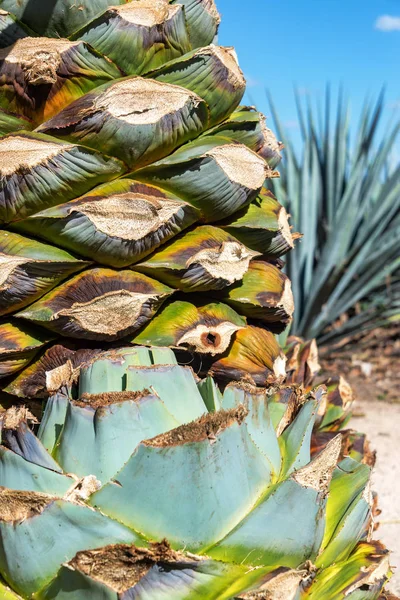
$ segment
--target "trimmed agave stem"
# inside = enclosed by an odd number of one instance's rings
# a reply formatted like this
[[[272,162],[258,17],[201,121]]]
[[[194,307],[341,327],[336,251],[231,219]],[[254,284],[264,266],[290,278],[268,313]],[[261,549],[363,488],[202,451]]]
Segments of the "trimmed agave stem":
[[[108,599],[145,585],[155,591],[170,584],[162,573],[173,573],[173,589],[185,569],[193,569],[193,578],[182,579],[182,600],[203,589],[209,599],[281,597],[283,590],[294,599],[318,598],[329,591],[333,579],[328,575],[336,569],[334,584],[338,594],[344,589],[379,591],[385,581],[389,563],[380,546],[358,541],[370,535],[372,509],[369,488],[370,467],[349,457],[342,458],[343,444],[339,433],[310,461],[311,430],[325,392],[322,387],[305,398],[296,387],[278,388],[276,397],[248,384],[231,385],[222,393],[210,379],[199,383],[190,368],[178,366],[170,349],[134,347],[82,356],[67,378],[58,378],[62,387],[48,402],[37,439],[27,425],[31,417],[27,411],[11,409],[3,415],[0,455],[0,482],[12,489],[0,490],[3,499],[0,521],[7,561],[0,565],[7,582],[14,582],[16,565],[13,559],[24,548],[25,570],[15,589],[21,594],[49,599],[62,596],[66,581],[76,581],[79,590],[83,582],[93,598],[102,591]],[[20,538],[46,527],[53,540],[44,571],[37,559],[41,535],[32,535],[28,546],[21,545]],[[207,578],[207,588],[197,588],[197,572]],[[68,522],[69,536],[59,536],[59,527]],[[56,379],[50,370],[46,377],[52,388]],[[181,552],[182,545],[201,556]],[[124,577],[118,575],[124,557]],[[159,560],[169,569],[156,569]],[[161,540],[167,536],[174,550]],[[149,539],[158,540],[158,544],[149,544]]]

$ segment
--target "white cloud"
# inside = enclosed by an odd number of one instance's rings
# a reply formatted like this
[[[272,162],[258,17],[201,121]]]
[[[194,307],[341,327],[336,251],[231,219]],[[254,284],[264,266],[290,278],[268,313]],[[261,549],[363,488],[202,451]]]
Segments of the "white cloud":
[[[396,31],[400,31],[400,16],[382,15],[376,20],[375,25],[375,29],[386,32]]]

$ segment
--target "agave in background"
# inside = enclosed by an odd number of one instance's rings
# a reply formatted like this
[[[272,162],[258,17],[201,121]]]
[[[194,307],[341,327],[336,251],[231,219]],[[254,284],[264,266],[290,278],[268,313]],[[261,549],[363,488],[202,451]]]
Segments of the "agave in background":
[[[317,337],[319,344],[334,344],[387,322],[399,319],[400,237],[400,164],[390,168],[390,162],[398,140],[399,124],[387,125],[382,136],[384,105],[383,93],[374,106],[367,100],[353,139],[349,106],[340,91],[335,117],[329,88],[327,87],[324,112],[319,107],[318,118],[310,100],[304,105],[296,92],[296,101],[303,145],[300,154],[281,123],[271,97],[270,104],[277,131],[285,146],[285,159],[282,165],[280,179],[271,182],[272,188],[291,215],[294,227],[305,235],[287,259],[287,272],[292,282],[296,306],[291,332],[309,339]]]

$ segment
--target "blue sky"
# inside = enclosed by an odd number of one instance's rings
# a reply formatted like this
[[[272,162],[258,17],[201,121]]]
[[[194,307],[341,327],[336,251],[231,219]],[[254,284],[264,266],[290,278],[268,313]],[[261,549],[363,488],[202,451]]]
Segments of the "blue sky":
[[[303,94],[310,94],[314,97],[321,97],[328,79],[335,87],[342,83],[350,98],[353,118],[357,117],[366,94],[376,95],[382,86],[386,84],[387,118],[394,113],[400,119],[400,0],[216,0],[222,19],[219,35],[219,44],[236,46],[240,64],[248,80],[249,94],[258,107],[268,114],[265,92],[267,86],[271,92],[278,107],[281,120],[296,133],[297,122],[292,90],[294,84],[300,87]]]

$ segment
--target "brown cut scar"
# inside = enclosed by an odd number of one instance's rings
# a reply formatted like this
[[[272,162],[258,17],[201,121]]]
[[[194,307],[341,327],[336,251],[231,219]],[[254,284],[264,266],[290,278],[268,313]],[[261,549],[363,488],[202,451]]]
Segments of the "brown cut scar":
[[[290,248],[294,248],[294,240],[289,224],[287,210],[282,206],[279,211],[278,222],[280,228],[280,232],[285,241],[287,242]]]
[[[57,80],[58,76],[57,72],[61,63],[61,53],[81,43],[80,41],[71,42],[67,40],[43,38],[33,38],[27,37],[16,41],[13,46],[0,50],[0,59],[10,64],[19,64],[27,82],[32,85],[54,84]]]
[[[214,279],[223,279],[230,283],[241,280],[249,267],[250,260],[260,254],[247,249],[244,245],[239,242],[233,241],[228,241],[215,248],[209,248],[201,250],[191,257],[186,264],[186,269],[193,265],[198,264],[203,267],[208,274]]]
[[[85,393],[81,395],[79,401],[73,401],[74,405],[82,407],[89,407],[95,409],[100,408],[114,404],[129,401],[138,402],[145,397],[152,394],[149,390],[145,389],[139,392],[127,391],[109,392],[105,392],[97,394],[93,394]]]
[[[133,125],[154,124],[170,114],[178,112],[186,106],[196,107],[203,101],[200,97],[184,88],[178,86],[140,77],[136,77],[126,80],[120,81],[109,88],[94,101],[94,108],[101,111],[105,110],[114,117]]]
[[[123,194],[119,194],[93,201],[80,203],[71,207],[70,213],[77,212],[83,213],[93,223],[97,230],[107,235],[121,239],[137,241],[156,230],[167,222],[182,209],[183,203],[171,200],[163,200],[159,198],[130,192]]]
[[[149,571],[155,564],[160,563],[164,565],[188,567],[190,565],[196,566],[196,564],[205,559],[193,555],[187,556],[180,552],[174,552],[165,540],[159,543],[152,543],[149,548],[140,548],[133,546],[119,544],[107,546],[99,549],[79,552],[68,564],[69,568],[76,570],[106,585],[117,593],[122,593],[135,586]]]
[[[45,53],[57,55],[69,49],[83,43],[80,41],[70,41],[65,39],[61,39],[40,37],[26,37],[18,40],[11,46],[0,50],[0,60],[5,60],[10,63],[23,63],[40,53]]]
[[[51,159],[60,153],[75,146],[70,144],[50,142],[38,139],[15,135],[11,135],[0,140],[0,176],[7,176],[12,174],[21,168],[32,168],[37,166],[42,163]]]
[[[220,16],[215,3],[214,0],[202,0],[202,3],[206,11],[216,20],[219,25],[220,22]]]
[[[230,322],[225,322],[212,326],[207,326],[203,324],[199,324],[194,328],[189,330],[177,340],[177,346],[181,346],[185,345],[195,349],[196,352],[211,354],[212,355],[221,354],[226,351],[230,344],[234,333],[243,328]]]
[[[248,413],[247,409],[242,404],[237,407],[227,411],[222,410],[212,413],[205,414],[197,420],[187,424],[178,427],[165,433],[143,442],[144,445],[151,447],[166,447],[179,446],[188,443],[200,442],[208,439],[215,441],[216,436],[235,423],[241,425]]]
[[[0,415],[0,421],[4,429],[12,430],[16,430],[19,426],[21,422],[25,422],[38,423],[36,417],[31,413],[27,407],[23,406],[13,406]]]
[[[233,47],[223,47],[212,44],[209,46],[196,51],[195,56],[208,55],[215,55],[225,68],[227,73],[227,81],[235,88],[245,87],[246,83],[243,73],[239,66],[236,53]]]
[[[277,307],[282,307],[288,316],[292,316],[295,310],[294,299],[292,291],[291,283],[289,279],[286,279],[284,285],[283,292],[280,300],[277,304]]]
[[[25,264],[30,262],[34,262],[33,260],[25,257],[8,255],[0,252],[0,292],[7,288],[7,280],[14,271],[19,267]]]
[[[339,433],[334,439],[330,441],[324,449],[306,466],[293,473],[292,478],[298,483],[304,487],[312,488],[325,495],[327,493],[333,471],[337,464],[342,448],[342,437]]]
[[[163,23],[170,15],[168,0],[137,0],[134,2],[115,7],[112,7],[113,12],[117,13],[126,21],[144,27],[152,27]],[[177,7],[174,5],[175,10],[173,12],[174,15]]]
[[[293,598],[298,590],[301,583],[310,574],[305,570],[283,570],[285,571],[276,575],[271,574],[271,578],[256,591],[241,595],[238,597],[244,600],[287,600]]]
[[[267,147],[271,149],[273,153],[275,153],[281,156],[280,151],[284,148],[284,144],[278,140],[272,130],[267,127],[266,122],[266,118],[263,114],[261,117],[261,127],[263,135],[264,141],[264,147]]]
[[[65,316],[73,319],[84,329],[91,332],[112,335],[134,326],[144,307],[147,303],[156,301],[164,296],[164,294],[147,294],[129,291],[130,290],[116,290],[95,298],[87,302],[79,303],[75,303],[69,308],[63,309],[53,315],[52,320]]]
[[[55,392],[59,390],[63,385],[67,385],[71,383],[74,378],[74,369],[71,360],[67,360],[64,364],[45,372],[46,380],[46,388],[48,392]]]
[[[52,502],[58,498],[48,494],[36,492],[11,490],[0,486],[0,520],[6,522],[12,522],[21,521],[42,513],[47,506]]]
[[[213,157],[217,163],[231,181],[251,190],[255,190],[261,188],[267,176],[268,168],[266,162],[262,158],[242,144],[228,144],[223,146],[218,146],[206,152],[205,156]]]

